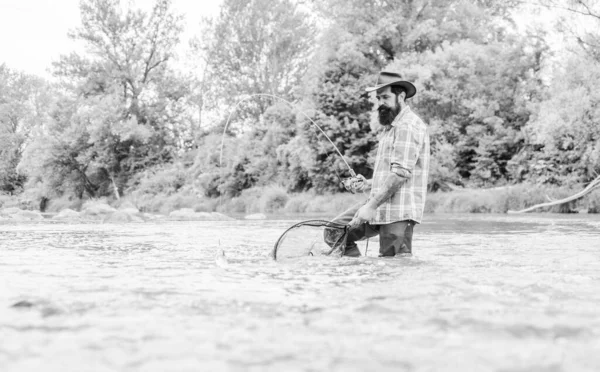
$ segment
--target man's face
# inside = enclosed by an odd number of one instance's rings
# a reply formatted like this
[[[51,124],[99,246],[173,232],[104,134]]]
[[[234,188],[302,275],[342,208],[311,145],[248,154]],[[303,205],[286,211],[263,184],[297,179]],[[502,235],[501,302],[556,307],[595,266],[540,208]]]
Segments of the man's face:
[[[386,126],[391,125],[395,117],[399,114],[400,110],[400,106],[398,104],[397,97],[391,90],[391,86],[387,86],[377,91],[377,96],[376,96],[378,104],[379,121],[381,125]]]

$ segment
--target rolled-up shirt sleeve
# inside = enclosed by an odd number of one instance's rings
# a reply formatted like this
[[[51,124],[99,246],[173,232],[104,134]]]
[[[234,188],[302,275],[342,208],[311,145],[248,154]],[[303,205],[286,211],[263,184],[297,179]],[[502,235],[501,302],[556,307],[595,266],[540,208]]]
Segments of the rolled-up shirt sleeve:
[[[416,127],[412,125],[404,125],[395,128],[396,132],[395,138],[390,161],[391,167],[390,171],[404,178],[411,178],[415,166],[419,156],[419,152],[423,144],[424,137]]]

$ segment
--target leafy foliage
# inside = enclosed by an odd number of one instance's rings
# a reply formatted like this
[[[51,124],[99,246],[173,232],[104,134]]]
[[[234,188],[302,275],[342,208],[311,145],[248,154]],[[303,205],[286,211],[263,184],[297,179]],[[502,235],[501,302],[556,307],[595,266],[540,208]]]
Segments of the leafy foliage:
[[[17,172],[17,167],[28,144],[33,130],[45,121],[52,100],[49,86],[42,79],[12,70],[4,65],[0,65],[0,192],[15,193],[22,191],[26,179],[24,175]]]
[[[279,0],[224,0],[218,17],[203,22],[203,30],[190,47],[199,74],[175,71],[176,49],[182,29],[182,17],[171,10],[171,0],[157,0],[149,12],[137,9],[115,0],[83,0],[80,7],[81,26],[70,35],[85,46],[87,51],[64,56],[53,67],[57,85],[0,66],[0,192],[17,193],[24,188],[41,198],[77,198],[134,195],[151,211],[191,204],[198,210],[209,210],[216,205],[208,199],[225,195],[232,209],[269,211],[283,208],[287,192],[308,191],[316,195],[342,191],[340,179],[349,175],[349,168],[370,178],[378,133],[373,97],[365,93],[382,69],[395,70],[417,86],[417,95],[407,102],[430,127],[432,150],[429,188],[436,191],[455,184],[485,187],[521,182],[569,185],[588,182],[600,173],[600,134],[596,120],[599,106],[598,27],[578,33],[561,25],[560,31],[576,40],[577,56],[550,70],[551,53],[540,32],[515,33],[511,13],[519,8],[519,1],[409,0],[335,0],[313,1]],[[566,2],[543,0],[545,6],[566,8],[573,17],[584,17],[596,25],[599,12],[591,1]],[[467,206],[469,210],[484,211],[490,208],[477,204]],[[491,210],[503,210],[502,202]],[[292,105],[265,94],[281,97]]]
[[[185,147],[187,120],[185,107],[183,103],[187,87],[168,69],[168,63],[172,58],[181,28],[181,18],[172,14],[169,0],[158,0],[150,13],[132,9],[122,10],[119,0],[86,0],[81,3],[82,26],[72,33],[72,37],[85,43],[89,52],[84,55],[74,54],[62,57],[55,67],[57,76],[62,78],[62,87],[67,93],[61,97],[65,101],[54,110],[51,123],[40,131],[32,148],[40,151],[29,151],[28,163],[37,165],[27,170],[31,178],[45,182],[46,193],[59,193],[74,191],[80,198],[85,193],[92,197],[113,194],[118,198],[130,178],[145,167],[170,161],[178,147]]]
[[[415,109],[431,127],[433,153],[438,152],[438,143],[451,145],[457,150],[452,154],[458,177],[451,181],[459,183],[464,179],[481,186],[492,185],[500,181],[508,182],[511,178],[507,165],[512,158],[524,145],[525,138],[521,130],[527,122],[530,114],[529,103],[537,97],[535,72],[539,67],[538,54],[543,45],[526,45],[527,41],[511,39],[502,42],[478,44],[468,40],[444,44],[434,52],[406,55],[392,64],[392,68],[403,69],[407,77],[416,83],[419,93],[414,102]]]
[[[531,139],[530,147],[539,151],[529,151],[527,177],[541,183],[560,184],[586,183],[597,177],[600,172],[600,127],[597,120],[600,115],[600,93],[597,88],[600,83],[600,64],[590,59],[574,58],[567,63],[565,74],[553,81],[548,90],[546,99],[540,103],[535,116],[526,127]]]
[[[329,131],[353,168],[366,176],[370,176],[373,152],[377,141],[374,131],[378,125],[369,122],[368,111],[372,104],[362,90],[375,82],[377,72],[384,68],[401,72],[407,79],[416,83],[419,93],[412,105],[432,128],[434,158],[439,160],[437,143],[445,144],[444,153],[448,155],[448,144],[458,149],[443,163],[437,162],[430,187],[435,190],[444,182],[460,183],[465,179],[477,184],[484,185],[507,179],[506,164],[522,145],[523,137],[519,134],[529,115],[525,99],[518,100],[519,94],[531,94],[528,82],[535,77],[541,45],[526,45],[524,41],[508,36],[505,27],[511,2],[468,3],[463,1],[392,2],[331,0],[319,8],[325,16],[335,21],[327,31],[322,47],[327,58],[320,61],[323,66],[314,80],[313,94],[318,123]],[[310,142],[317,157],[310,176],[318,190],[337,189],[339,183],[330,170],[340,167],[340,160],[328,157],[333,152],[314,139]],[[532,52],[525,52],[526,47],[532,47]],[[459,169],[446,169],[454,165]]]
[[[205,91],[206,100],[212,103],[214,107],[220,104],[231,106],[235,102],[231,99],[259,93],[267,93],[288,99],[292,98],[307,68],[307,59],[310,54],[315,31],[311,21],[293,0],[224,0],[218,19],[207,21],[207,33],[202,40],[195,44],[196,53],[206,60]],[[265,113],[270,104],[269,100],[262,99],[254,101],[237,110],[235,118],[259,120],[260,115]]]

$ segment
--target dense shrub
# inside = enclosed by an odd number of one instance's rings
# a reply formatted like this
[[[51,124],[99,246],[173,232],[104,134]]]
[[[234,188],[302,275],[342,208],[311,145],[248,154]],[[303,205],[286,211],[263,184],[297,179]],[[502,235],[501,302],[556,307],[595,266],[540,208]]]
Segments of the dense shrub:
[[[268,187],[263,189],[263,192],[260,198],[260,211],[264,213],[268,213],[277,212],[284,208],[289,198],[289,197],[284,187]]]
[[[162,193],[156,194],[144,193],[137,191],[128,196],[127,200],[131,201],[142,212],[156,212],[164,214],[168,214],[169,212],[183,208],[192,208],[196,209],[197,204],[199,209],[206,208],[206,203],[201,202],[203,199],[196,195],[187,188],[186,188],[177,193],[168,194]]]
[[[218,202],[216,209],[218,212],[225,213],[244,214],[242,213],[256,213],[260,212],[259,201],[261,196],[262,188],[250,188],[242,191],[239,196],[228,198],[223,197],[221,198],[215,198]]]
[[[59,198],[50,199],[47,206],[46,211],[51,213],[55,212],[59,212],[65,209],[80,210],[83,204],[84,200],[71,196],[63,196]]]
[[[16,198],[12,196],[1,193],[0,194],[0,208],[6,208],[14,206],[13,204],[17,203],[16,202]]]
[[[283,187],[272,186],[270,187],[257,187],[243,190],[239,196],[228,199],[222,202],[217,208],[218,211],[226,213],[276,213],[282,210],[290,197]]]
[[[186,179],[187,174],[185,168],[181,166],[169,164],[163,167],[157,167],[150,169],[135,176],[132,181],[130,187],[135,189],[138,193],[158,195],[158,194],[169,195],[175,193],[187,184]]]

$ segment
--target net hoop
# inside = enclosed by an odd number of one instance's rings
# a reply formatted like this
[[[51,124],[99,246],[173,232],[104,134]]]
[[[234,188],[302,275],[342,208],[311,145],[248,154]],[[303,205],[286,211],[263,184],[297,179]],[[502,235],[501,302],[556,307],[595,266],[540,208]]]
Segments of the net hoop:
[[[340,247],[340,243],[345,243],[345,239],[347,235],[349,227],[348,225],[338,223],[325,220],[320,220],[316,219],[312,220],[302,221],[297,223],[286,229],[278,239],[275,244],[273,248],[272,255],[273,260],[277,260],[277,254],[278,248],[289,232],[302,226],[331,228],[343,230],[343,232],[339,238],[331,245],[331,249],[325,255],[330,255],[334,251]],[[313,255],[311,251],[308,255]]]

